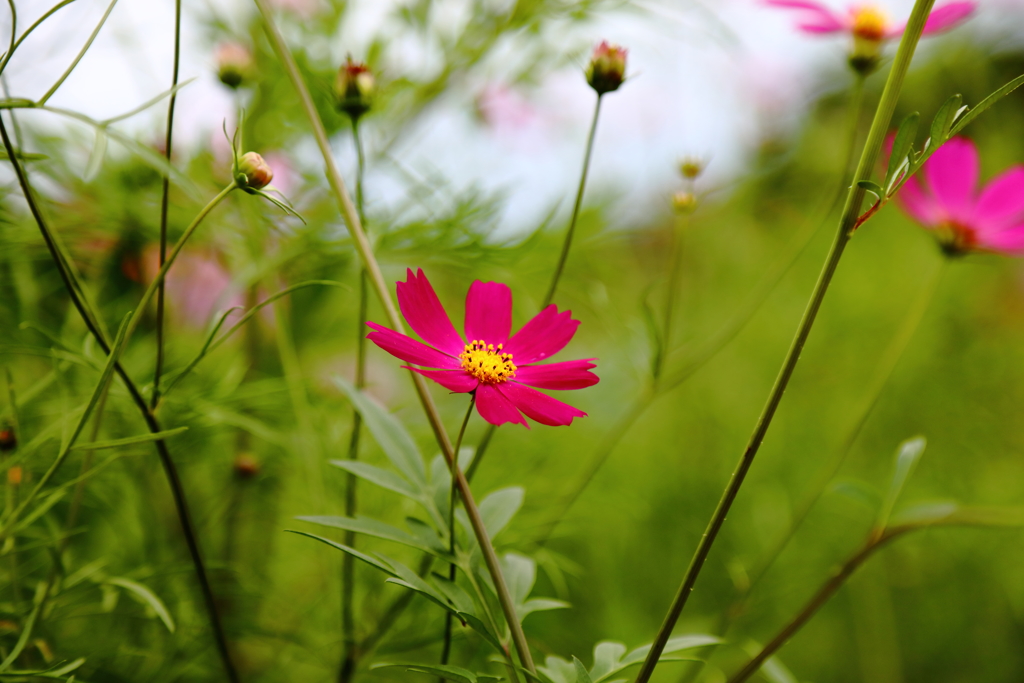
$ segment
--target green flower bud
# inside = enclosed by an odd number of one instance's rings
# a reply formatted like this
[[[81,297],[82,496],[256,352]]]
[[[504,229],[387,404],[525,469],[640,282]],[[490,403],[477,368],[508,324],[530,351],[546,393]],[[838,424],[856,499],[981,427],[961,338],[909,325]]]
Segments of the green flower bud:
[[[587,83],[600,95],[617,90],[625,79],[627,50],[619,46],[602,41],[594,50],[586,71]]]
[[[706,166],[707,161],[694,157],[684,157],[679,163],[679,172],[686,180],[695,180],[702,174]]]
[[[688,214],[693,212],[696,208],[698,204],[698,198],[692,193],[684,191],[673,193],[671,200],[674,211],[680,214]]]
[[[344,64],[339,70],[335,83],[335,96],[338,109],[348,115],[351,119],[356,120],[370,110],[376,86],[374,77],[366,64],[353,61],[349,55]]]

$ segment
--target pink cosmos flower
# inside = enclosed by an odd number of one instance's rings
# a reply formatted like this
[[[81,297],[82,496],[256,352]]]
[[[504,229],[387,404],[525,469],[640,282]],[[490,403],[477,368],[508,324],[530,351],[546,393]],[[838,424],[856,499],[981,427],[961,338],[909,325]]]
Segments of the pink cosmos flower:
[[[991,181],[976,195],[979,167],[977,150],[970,140],[958,136],[946,142],[926,162],[923,169],[923,184],[916,176],[908,179],[896,197],[903,209],[926,228],[935,231],[946,252],[957,255],[975,251],[985,251],[1012,254],[1024,254],[1024,166],[1014,166]]]
[[[765,0],[766,4],[776,7],[795,9],[803,13],[797,25],[800,30],[813,34],[848,33],[857,38],[874,41],[897,37],[903,33],[906,24],[893,25],[884,11],[877,5],[868,3],[849,6],[845,14],[834,11],[825,4],[811,0]],[[977,3],[970,0],[960,0],[945,4],[931,12],[924,28],[923,35],[939,33],[951,29],[969,17],[976,10]]]
[[[474,281],[467,293],[465,323],[466,341],[459,335],[422,270],[415,274],[409,268],[406,282],[397,282],[397,294],[401,311],[411,327],[428,345],[372,322],[367,323],[374,331],[366,337],[395,357],[420,367],[403,366],[435,381],[455,393],[474,393],[478,413],[491,424],[516,423],[529,427],[523,415],[543,424],[554,426],[569,425],[574,417],[584,417],[586,413],[531,388],[562,390],[581,389],[598,383],[599,378],[589,370],[595,366],[591,359],[539,364],[565,347],[575,334],[579,321],[571,319],[571,311],[559,312],[556,305],[549,305],[510,338],[512,298],[510,288],[502,283]]]

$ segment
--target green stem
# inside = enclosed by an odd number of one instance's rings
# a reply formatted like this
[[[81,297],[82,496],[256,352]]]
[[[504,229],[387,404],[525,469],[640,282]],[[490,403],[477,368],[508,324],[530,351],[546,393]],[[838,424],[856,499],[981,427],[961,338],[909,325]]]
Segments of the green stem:
[[[344,637],[344,653],[339,674],[339,683],[349,683],[353,678],[360,655],[358,641],[355,635],[354,600],[355,572],[355,557],[346,553],[342,559],[342,626]],[[366,271],[360,267],[359,278],[359,305],[356,326],[356,358],[355,386],[361,390],[365,385],[366,353],[365,325],[368,315],[368,295]],[[361,222],[365,224],[363,196],[363,184],[365,169],[365,160],[357,118],[352,118],[353,137],[358,159],[356,178],[356,206]],[[353,473],[347,473],[346,481],[345,515],[354,518],[357,511],[357,493],[358,479]],[[357,460],[362,424],[362,415],[357,411],[353,411],[353,420],[348,453],[348,460]],[[358,538],[354,532],[346,531],[343,543],[354,548]]]
[[[662,324],[662,330],[658,353],[652,373],[655,384],[660,377],[663,366],[670,347],[672,326],[676,295],[678,287],[679,269],[681,260],[682,240],[681,234],[689,224],[689,216],[678,220],[681,225],[674,223],[672,227],[670,243],[670,260],[665,307]]]
[[[101,30],[118,0],[111,0],[111,1],[104,14],[84,45],[71,64],[58,80],[37,102],[37,106],[45,105],[46,101],[53,95],[70,75],[84,56]]]
[[[450,488],[448,525],[449,537],[449,553],[454,557],[456,544],[455,523],[455,509],[457,501],[456,495],[455,474],[457,467],[457,460],[465,432],[475,404],[475,393],[473,393],[456,441],[455,448],[456,458],[453,462],[453,466],[451,470],[451,484]],[[451,611],[446,613],[443,647],[440,661],[442,665],[447,664],[449,660],[453,623]],[[456,577],[456,565],[453,561],[449,567],[449,581],[454,582]],[[439,683],[444,683],[444,679],[440,679]]]
[[[588,136],[581,176],[569,225],[556,268],[542,307],[546,307],[553,301],[571,246],[577,223],[587,180],[602,98],[599,94],[595,103],[594,112]]]
[[[869,178],[880,151],[908,69],[929,12],[935,0],[917,0],[903,36],[872,123],[832,245],[781,369],[748,443],[699,543],[672,604],[636,679],[636,683],[647,683],[654,670],[675,625],[683,610],[705,561],[765,436],[796,366],[833,276],[858,219],[865,193],[856,181]]]
[[[161,439],[154,442],[171,491],[176,511],[201,589],[218,650],[230,682],[238,683],[239,678],[231,658],[214,596],[205,568],[184,490],[175,464],[165,441]],[[92,312],[80,287],[76,283],[73,271],[63,257],[55,235],[49,228],[37,204],[27,176],[16,155],[1,115],[0,117],[0,135],[23,192],[25,199],[72,302],[90,333],[106,355],[111,355],[111,346]],[[115,362],[115,369],[145,421],[150,433],[158,433],[163,431],[158,420],[149,408],[142,394],[120,364]]]
[[[172,77],[172,93],[169,98],[165,142],[165,157],[167,164],[171,164],[173,140],[173,127],[175,107],[177,93],[175,89],[178,83],[179,75],[181,27],[181,0],[175,0],[175,17],[174,50]],[[163,370],[164,356],[165,280],[158,286],[156,318],[156,354],[153,387],[150,405],[151,410],[155,410],[160,397],[160,382]],[[167,240],[167,222],[169,202],[169,175],[165,174],[162,181],[162,192],[160,216],[159,264],[162,268],[166,260]]]
[[[928,277],[904,318],[901,325],[885,350],[868,385],[861,404],[854,413],[857,417],[834,456],[822,469],[812,485],[807,496],[798,506],[792,522],[786,533],[771,550],[765,563],[754,575],[745,593],[749,594],[782,553],[812,509],[842,466],[878,401],[895,368],[915,334],[937,291],[947,258],[943,258]]]
[[[404,332],[405,327],[391,296],[360,220],[333,157],[326,131],[295,61],[263,0],[254,0],[261,14],[268,37],[273,49],[285,68],[286,74],[299,95],[300,105],[308,119],[326,166],[326,176],[374,291],[383,308],[392,329],[400,333]],[[493,582],[522,664],[531,674],[536,671],[526,639],[516,615],[509,591],[492,544],[489,538],[467,480],[456,464],[456,482],[475,536],[481,549],[484,561]],[[450,467],[456,456],[452,444],[423,377],[410,371],[410,375],[419,398],[442,452]]]
[[[126,344],[137,327],[139,322],[143,318],[142,314],[165,279],[168,272],[188,240],[206,216],[232,191],[238,187],[233,181],[217,194],[197,215],[186,229],[175,245],[155,277],[145,291],[135,310],[139,312],[139,315],[134,316],[126,333]]]

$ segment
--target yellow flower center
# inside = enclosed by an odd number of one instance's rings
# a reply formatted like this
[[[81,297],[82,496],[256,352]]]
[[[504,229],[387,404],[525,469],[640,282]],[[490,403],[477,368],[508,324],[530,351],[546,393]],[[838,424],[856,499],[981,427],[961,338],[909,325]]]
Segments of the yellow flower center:
[[[462,362],[462,369],[484,383],[491,384],[503,383],[514,377],[516,372],[516,366],[512,361],[512,354],[502,352],[503,345],[486,344],[483,340],[474,340],[469,344],[464,345],[464,351],[458,356]]]
[[[875,5],[868,4],[852,8],[852,32],[855,37],[871,41],[880,41],[885,37],[889,24],[889,20],[885,12]]]

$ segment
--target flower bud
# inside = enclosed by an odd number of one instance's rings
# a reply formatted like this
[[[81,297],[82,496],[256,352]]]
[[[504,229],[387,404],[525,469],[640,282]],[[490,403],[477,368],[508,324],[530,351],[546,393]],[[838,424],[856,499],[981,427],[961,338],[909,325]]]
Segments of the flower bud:
[[[671,200],[674,211],[680,214],[687,214],[691,213],[696,209],[698,202],[698,198],[693,193],[685,191],[680,191],[673,194]]]
[[[679,164],[679,172],[686,180],[695,180],[702,174],[706,166],[706,161],[694,157],[684,157]]]
[[[254,61],[251,51],[242,44],[235,42],[226,42],[217,47],[216,58],[219,81],[232,88],[237,88],[245,81],[252,77],[254,68]]]
[[[239,479],[246,480],[251,479],[260,474],[261,468],[260,463],[251,455],[247,453],[241,453],[236,456],[233,465],[233,469],[235,476]]]
[[[269,185],[273,178],[273,170],[258,153],[250,151],[246,153],[239,158],[234,180],[240,189],[247,190],[259,190]]]
[[[352,120],[356,120],[370,109],[375,89],[375,80],[369,68],[365,63],[355,62],[348,56],[344,65],[339,70],[335,83],[335,96],[338,109],[348,115]]]
[[[9,425],[5,425],[0,431],[0,452],[6,453],[15,450],[17,446],[17,441],[14,429]]]
[[[16,486],[22,483],[23,477],[23,470],[21,466],[12,466],[7,472],[7,478],[9,485]]]
[[[594,50],[586,70],[586,78],[589,85],[600,95],[617,90],[625,79],[627,50],[617,45],[602,41]]]
[[[849,59],[850,67],[861,75],[868,76],[876,70],[881,60],[881,52],[884,41],[888,34],[890,22],[885,13],[876,6],[868,4],[855,7],[851,11],[852,32],[854,43]]]

